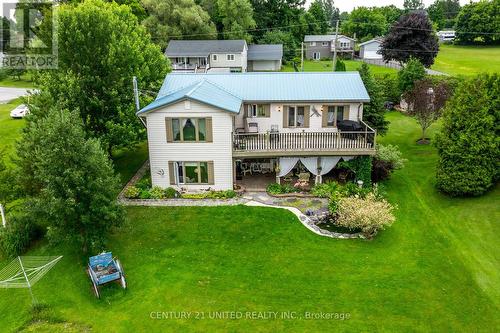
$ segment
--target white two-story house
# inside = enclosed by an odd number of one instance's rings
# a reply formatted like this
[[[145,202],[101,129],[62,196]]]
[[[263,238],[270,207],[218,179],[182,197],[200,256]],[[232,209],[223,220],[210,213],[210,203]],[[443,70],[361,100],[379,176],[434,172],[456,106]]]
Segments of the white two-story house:
[[[163,188],[170,187],[191,191],[210,189],[220,190],[233,189],[233,185],[243,182],[250,184],[264,173],[272,182],[285,180],[293,174],[293,169],[299,164],[310,172],[312,182],[320,182],[322,177],[333,169],[340,160],[348,160],[360,155],[373,155],[375,151],[375,131],[363,122],[363,103],[369,102],[369,97],[358,72],[303,72],[299,73],[216,73],[200,74],[172,73],[167,76],[155,100],[137,113],[147,127],[152,184]]]

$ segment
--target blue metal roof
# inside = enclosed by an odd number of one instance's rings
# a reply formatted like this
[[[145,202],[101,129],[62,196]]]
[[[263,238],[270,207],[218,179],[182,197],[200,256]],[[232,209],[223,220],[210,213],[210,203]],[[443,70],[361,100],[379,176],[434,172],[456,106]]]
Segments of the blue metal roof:
[[[218,108],[232,112],[239,113],[242,101],[240,97],[236,96],[220,87],[204,79],[190,84],[166,95],[162,97],[158,96],[153,102],[138,112],[138,114],[150,111],[154,109],[186,99],[190,99],[214,106]]]
[[[164,105],[172,103],[182,98],[193,98],[205,103],[220,107],[226,110],[233,111],[237,100],[241,101],[264,102],[370,102],[369,96],[358,72],[286,72],[262,73],[253,72],[249,73],[208,73],[204,74],[184,73],[172,73],[167,75],[155,101],[143,109],[139,113],[145,112]],[[189,87],[195,90],[189,95]]]

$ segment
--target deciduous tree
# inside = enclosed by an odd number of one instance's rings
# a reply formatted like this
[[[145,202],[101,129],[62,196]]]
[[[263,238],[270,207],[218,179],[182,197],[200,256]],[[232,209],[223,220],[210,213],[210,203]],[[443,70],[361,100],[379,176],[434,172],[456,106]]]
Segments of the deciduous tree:
[[[457,41],[461,43],[473,43],[496,44],[500,44],[500,0],[493,0],[489,1],[472,2],[462,7],[462,8],[456,19],[456,33]]]
[[[144,128],[135,115],[134,100],[132,89],[132,77],[136,76],[143,90],[157,90],[169,68],[168,62],[157,45],[153,43],[144,27],[140,26],[135,15],[131,11],[129,7],[97,0],[89,0],[76,6],[68,5],[59,5],[57,18],[59,27],[58,40],[59,47],[58,56],[58,68],[44,72],[39,78],[38,83],[40,94],[31,100],[31,110],[35,117],[47,111],[47,104],[57,104],[65,108],[79,112],[83,120],[86,131],[91,136],[99,138],[111,154],[113,147],[128,146],[144,138]]]
[[[255,28],[256,23],[253,17],[253,9],[249,0],[217,0],[217,8],[218,12],[217,16],[220,20],[222,29],[222,35],[224,39],[244,39],[249,43],[252,39],[252,35],[247,30]]]
[[[424,79],[426,74],[425,69],[421,62],[417,59],[411,58],[405,65],[398,73],[398,82],[400,93],[404,94],[412,89],[415,83],[420,80]]]
[[[434,31],[431,23],[427,15],[422,12],[411,12],[411,13],[401,16],[399,20],[392,25],[381,46],[381,52],[385,61],[395,60],[401,63],[406,63],[412,57],[419,59],[422,64],[426,67],[430,67],[434,63],[434,59],[437,55],[439,48],[438,39]]]
[[[440,81],[435,83],[430,79],[424,79],[416,82],[413,88],[403,96],[408,104],[408,114],[412,116],[416,119],[422,130],[422,135],[419,143],[425,144],[429,143],[429,139],[426,136],[426,130],[441,116],[442,110],[451,94],[451,90],[445,81]]]
[[[356,35],[356,38],[363,40],[367,40],[375,37],[384,35],[387,30],[387,26],[385,16],[378,12],[366,7],[356,7],[351,13],[348,20],[342,24],[342,31],[346,34],[352,36]]]

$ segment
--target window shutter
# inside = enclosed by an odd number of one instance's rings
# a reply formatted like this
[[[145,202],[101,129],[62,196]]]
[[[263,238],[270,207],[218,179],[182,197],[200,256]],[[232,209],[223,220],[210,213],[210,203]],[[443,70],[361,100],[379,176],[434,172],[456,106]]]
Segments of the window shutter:
[[[288,124],[288,108],[287,106],[283,106],[282,108],[283,114],[283,128],[287,128],[289,127]]]
[[[345,105],[344,108],[343,115],[343,119],[345,120],[349,120],[350,107],[349,105]]]
[[[172,118],[165,118],[165,123],[166,137],[166,141],[169,142],[173,142],[173,137],[172,122]]]
[[[268,117],[269,119],[270,115],[270,104],[266,104],[265,106],[264,104],[265,116],[266,117]]]
[[[174,162],[168,162],[169,176],[170,181],[170,185],[176,185],[175,177]]]
[[[328,125],[328,105],[323,105],[322,108],[322,127],[327,127]]]
[[[310,118],[310,106],[305,106],[304,109],[304,126],[305,128],[309,128]]]
[[[205,117],[206,131],[206,142],[213,142],[213,137],[212,122],[212,118],[210,117],[206,118]]]
[[[207,162],[208,182],[209,185],[214,185],[214,165],[213,161],[208,161],[210,162]]]

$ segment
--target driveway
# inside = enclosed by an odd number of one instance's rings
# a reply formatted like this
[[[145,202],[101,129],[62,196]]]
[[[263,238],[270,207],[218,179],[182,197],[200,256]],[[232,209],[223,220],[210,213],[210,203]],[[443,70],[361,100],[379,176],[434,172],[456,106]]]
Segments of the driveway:
[[[12,100],[22,96],[27,95],[28,90],[32,90],[34,89],[20,88],[0,87],[0,104],[4,104],[7,103]]]

